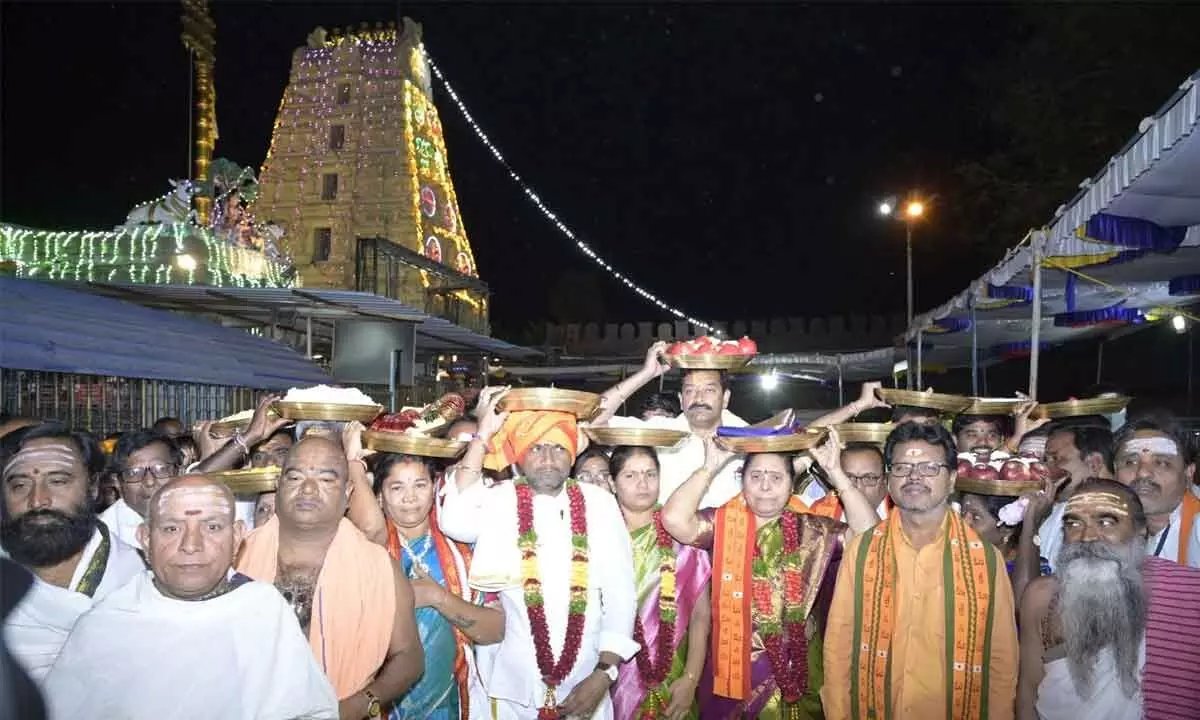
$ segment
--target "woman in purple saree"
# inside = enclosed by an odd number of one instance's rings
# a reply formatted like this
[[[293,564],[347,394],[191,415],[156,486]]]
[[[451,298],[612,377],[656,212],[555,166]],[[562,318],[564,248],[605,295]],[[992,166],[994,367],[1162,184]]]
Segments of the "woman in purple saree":
[[[709,582],[712,564],[706,552],[674,541],[663,528],[658,503],[660,466],[654,448],[622,445],[612,452],[610,468],[617,498],[630,533],[634,552],[634,573],[638,604],[635,638],[643,647],[636,657],[622,665],[613,691],[614,717],[628,720],[647,718],[699,718],[695,695],[703,671],[711,622]]]

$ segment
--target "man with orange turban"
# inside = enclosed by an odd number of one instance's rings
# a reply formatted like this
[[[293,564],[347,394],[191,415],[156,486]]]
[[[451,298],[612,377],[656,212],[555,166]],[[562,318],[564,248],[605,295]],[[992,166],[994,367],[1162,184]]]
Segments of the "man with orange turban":
[[[468,581],[477,590],[498,594],[506,616],[504,640],[479,655],[479,672],[493,702],[493,716],[505,720],[577,717],[607,720],[614,716],[608,690],[618,676],[618,668],[641,648],[632,638],[636,604],[631,543],[620,510],[610,492],[569,478],[578,447],[578,431],[574,415],[554,412],[496,412],[505,388],[489,388],[481,392],[479,429],[461,462],[447,476],[438,520],[444,533],[456,541],[476,544]],[[500,469],[516,463],[519,471],[515,480],[487,486],[481,479],[483,468]]]

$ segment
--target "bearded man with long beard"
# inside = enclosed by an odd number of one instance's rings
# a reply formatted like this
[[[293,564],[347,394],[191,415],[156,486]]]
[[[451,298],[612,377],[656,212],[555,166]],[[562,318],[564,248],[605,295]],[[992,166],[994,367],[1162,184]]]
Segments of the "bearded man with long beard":
[[[14,656],[32,678],[39,682],[53,664],[78,618],[98,601],[146,569],[137,551],[120,541],[96,516],[91,508],[105,456],[93,438],[54,424],[45,424],[22,429],[5,436],[0,447],[0,551],[35,575],[33,587],[4,623],[4,633]]]
[[[1065,507],[1063,518],[1064,541],[1057,560],[1057,575],[1034,579],[1021,600],[1021,673],[1018,686],[1018,718],[1022,720],[1139,720],[1181,720],[1195,717],[1195,709],[1200,706],[1200,689],[1191,677],[1200,661],[1200,571],[1146,554],[1148,522],[1141,500],[1131,489],[1113,480],[1090,479],[1079,485]]]

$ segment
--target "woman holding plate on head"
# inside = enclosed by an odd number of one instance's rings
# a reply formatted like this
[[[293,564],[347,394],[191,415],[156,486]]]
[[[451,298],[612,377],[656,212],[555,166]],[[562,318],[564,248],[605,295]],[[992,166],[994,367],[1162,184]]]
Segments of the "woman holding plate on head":
[[[845,540],[878,522],[872,507],[841,470],[836,429],[813,452],[843,501],[849,525],[789,507],[794,473],[792,454],[814,447],[823,434],[788,431],[760,436],[741,431],[737,435],[705,439],[705,464],[673,493],[661,511],[665,527],[677,540],[713,551],[712,629],[714,652],[700,692],[701,714],[705,719],[726,720],[754,717],[770,720],[817,720],[823,717],[819,692],[823,677],[822,644],[823,627]],[[732,459],[736,449],[750,450],[742,467],[742,492],[720,508],[700,511],[700,503],[714,475]]]
[[[451,541],[442,534],[437,522],[437,469],[434,458],[422,452],[444,458],[446,449],[432,446],[447,442],[428,440],[430,447],[423,450],[420,437],[406,436],[410,454],[378,453],[374,464],[375,490],[387,519],[387,549],[411,581],[415,599],[415,615],[419,635],[424,651],[425,669],[420,679],[390,711],[390,719],[426,718],[453,720],[490,716],[489,704],[475,664],[474,646],[498,642],[504,635],[504,614],[498,602],[485,603],[484,595],[466,585],[472,554],[470,546]]]
[[[633,659],[621,665],[612,693],[616,719],[669,718],[673,720],[699,718],[696,696],[705,663],[711,619],[710,589],[711,564],[708,554],[698,548],[680,544],[669,535],[663,525],[659,496],[660,464],[650,436],[654,430],[639,439],[637,429],[598,429],[590,431],[598,442],[610,441],[604,432],[630,435],[620,439],[633,443],[615,446],[610,457],[610,469],[615,495],[631,537],[637,607],[633,638],[643,647]],[[676,442],[684,433],[674,433]]]

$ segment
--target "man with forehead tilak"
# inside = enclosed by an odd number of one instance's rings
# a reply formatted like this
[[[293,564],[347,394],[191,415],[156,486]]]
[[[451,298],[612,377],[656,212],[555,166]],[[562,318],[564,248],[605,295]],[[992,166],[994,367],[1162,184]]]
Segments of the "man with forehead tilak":
[[[146,523],[138,531],[151,567],[102,601],[80,619],[44,685],[54,717],[117,717],[133,720],[226,718],[233,720],[312,718],[337,718],[337,698],[312,655],[290,608],[273,586],[233,572],[231,567],[244,533],[243,523],[235,518],[234,496],[225,485],[198,474],[169,480],[152,498]]]
[[[956,482],[955,447],[951,435],[941,426],[908,422],[893,428],[884,447],[890,494],[894,505],[886,520],[849,542],[840,566],[825,639],[825,685],[821,692],[825,717],[901,719],[1000,720],[1012,717],[1017,665],[1017,642],[1012,590],[1000,550],[982,539],[948,504]]]
[[[439,521],[447,537],[476,545],[468,583],[477,590],[498,593],[504,612],[505,632],[493,652],[479,652],[480,674],[492,700],[493,717],[505,720],[581,717],[607,720],[614,716],[609,691],[617,679],[620,665],[634,656],[640,646],[632,639],[636,606],[632,546],[621,512],[611,492],[569,477],[578,446],[576,418],[572,413],[531,411],[496,413],[505,388],[486,388],[481,394],[480,426],[461,463],[448,473]],[[487,486],[481,479],[483,468],[498,469],[515,463],[520,471],[516,480]]]
[[[414,620],[412,587],[384,547],[370,541],[346,516],[351,489],[347,453],[337,441],[323,436],[309,436],[292,446],[278,480],[275,516],[247,536],[237,564],[239,571],[259,581],[274,583],[293,608],[315,656],[339,697],[341,717],[378,717],[418,679],[423,667],[423,655]]]
[[[1147,554],[1186,565],[1200,566],[1199,526],[1195,520],[1200,513],[1200,499],[1188,490],[1195,472],[1195,466],[1188,455],[1185,435],[1170,419],[1144,418],[1130,422],[1118,432],[1115,439],[1114,466],[1116,479],[1137,493],[1146,512],[1149,536]]]
[[[0,550],[35,575],[34,585],[4,623],[5,639],[17,660],[34,680],[42,679],[53,663],[77,619],[97,602],[142,571],[145,567],[136,550],[117,539],[92,511],[91,502],[104,461],[98,445],[88,436],[51,423],[19,430],[6,436],[0,448],[2,495],[2,517],[0,521]]]
[[[1018,719],[1023,720],[1124,720],[1128,719],[1177,720],[1196,717],[1195,709],[1200,706],[1200,686],[1191,679],[1200,660],[1200,571],[1146,554],[1147,520],[1140,499],[1131,490],[1112,480],[1092,479],[1080,484],[1065,506],[1062,545],[1057,562],[1057,574],[1031,581],[1021,600],[1021,672],[1018,688]]]

